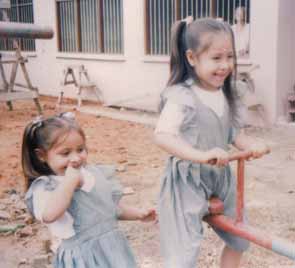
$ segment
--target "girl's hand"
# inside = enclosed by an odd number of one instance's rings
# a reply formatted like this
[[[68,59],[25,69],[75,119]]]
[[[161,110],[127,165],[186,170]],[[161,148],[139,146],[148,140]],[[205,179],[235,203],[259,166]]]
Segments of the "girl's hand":
[[[138,214],[138,220],[139,220],[143,222],[147,222],[156,221],[157,219],[157,214],[155,209],[141,209]]]
[[[65,172],[65,176],[67,180],[71,181],[75,186],[75,188],[80,188],[83,184],[83,177],[81,173],[80,169],[75,168],[69,165],[66,170]]]
[[[249,149],[252,153],[251,159],[252,158],[254,159],[262,157],[265,153],[266,154],[270,152],[270,149],[265,143],[261,142],[255,142],[251,144]]]
[[[217,147],[205,152],[205,156],[204,163],[205,163],[218,166],[219,167],[225,166],[228,165],[229,161],[229,156],[228,152],[227,152],[222,149]]]

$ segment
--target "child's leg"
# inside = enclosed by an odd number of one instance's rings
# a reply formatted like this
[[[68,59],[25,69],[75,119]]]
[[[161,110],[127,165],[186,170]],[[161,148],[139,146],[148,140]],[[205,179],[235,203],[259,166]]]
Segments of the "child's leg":
[[[239,267],[243,252],[249,248],[250,243],[246,240],[216,228],[214,228],[216,232],[223,240],[226,244],[223,250],[221,257],[220,268],[235,268]],[[235,218],[236,210],[236,182],[233,178],[230,182],[230,185],[224,185],[225,189],[229,187],[226,196],[219,196],[224,202],[224,215],[229,216],[227,217]],[[227,192],[223,190],[220,192]]]
[[[220,268],[238,268],[242,257],[243,252],[237,251],[232,249],[227,246],[225,246],[222,253],[221,258],[220,264]]]
[[[163,268],[195,268],[199,251],[200,244],[203,234],[202,219],[204,215],[208,213],[208,201],[206,200],[204,191],[200,188],[188,184],[181,178],[173,178],[167,177],[162,184],[159,205],[160,240],[163,259]]]

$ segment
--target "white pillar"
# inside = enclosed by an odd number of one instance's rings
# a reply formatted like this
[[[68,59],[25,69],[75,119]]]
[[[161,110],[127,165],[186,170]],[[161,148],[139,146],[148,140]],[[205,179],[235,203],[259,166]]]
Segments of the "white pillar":
[[[279,0],[263,0],[255,1],[251,1],[251,48],[250,46],[251,59],[255,64],[259,64],[261,68],[252,73],[255,79],[257,95],[263,102],[269,122],[274,123],[277,117],[277,66],[278,60],[277,56],[278,46],[278,29],[279,7]]]

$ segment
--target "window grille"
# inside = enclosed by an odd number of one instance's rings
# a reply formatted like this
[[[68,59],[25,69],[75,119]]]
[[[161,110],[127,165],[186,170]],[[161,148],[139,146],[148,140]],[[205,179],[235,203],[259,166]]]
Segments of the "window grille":
[[[10,3],[11,8],[9,9],[4,10],[0,10],[0,19],[1,21],[5,20],[5,14],[3,13],[6,13],[9,20],[10,21],[14,22],[27,23],[34,23],[33,4],[33,0],[11,0]],[[18,39],[21,50],[26,51],[35,51],[35,41],[34,39],[24,38],[20,38]],[[13,39],[9,38],[0,38],[0,50],[13,50]]]
[[[193,16],[194,19],[208,17],[221,18],[231,24],[234,24],[234,15],[235,11],[238,6],[243,6],[246,11],[246,22],[250,23],[250,0],[145,0],[146,30],[145,32],[146,36],[145,48],[146,54],[153,55],[166,55],[170,53],[170,39],[171,35],[170,32],[172,24],[177,20],[183,19],[188,16]]]
[[[104,53],[113,54],[119,54],[123,53],[123,0],[57,0],[58,37],[59,39],[59,51],[64,52]]]

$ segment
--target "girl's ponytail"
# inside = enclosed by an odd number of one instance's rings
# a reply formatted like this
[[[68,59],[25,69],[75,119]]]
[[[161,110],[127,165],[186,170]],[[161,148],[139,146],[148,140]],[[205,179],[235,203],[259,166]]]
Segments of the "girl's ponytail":
[[[188,75],[191,71],[191,67],[187,60],[186,55],[187,46],[186,37],[187,21],[176,21],[172,27],[171,32],[171,44],[170,67],[170,76],[167,85],[169,86],[185,81],[188,77]]]
[[[21,154],[22,168],[24,173],[25,181],[25,188],[27,189],[36,177],[40,176],[40,169],[44,173],[49,171],[49,168],[46,164],[44,170],[44,163],[41,162],[36,153],[36,149],[38,148],[38,143],[37,133],[38,129],[42,127],[42,119],[38,117],[38,119],[28,124],[25,129],[23,134],[22,145],[22,156]],[[38,169],[38,173],[35,167],[39,167]]]
[[[22,148],[21,157],[22,167],[25,179],[25,189],[28,189],[31,183],[32,167],[32,154],[34,154],[33,141],[32,137],[33,135],[34,130],[33,123],[29,123],[31,124],[27,125],[24,131],[23,135],[22,144]]]

